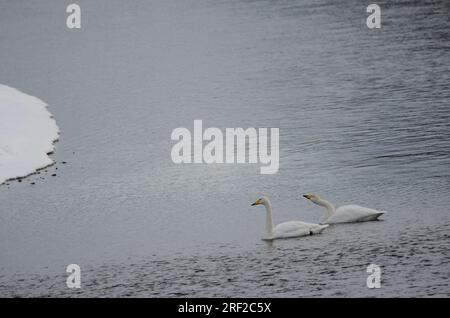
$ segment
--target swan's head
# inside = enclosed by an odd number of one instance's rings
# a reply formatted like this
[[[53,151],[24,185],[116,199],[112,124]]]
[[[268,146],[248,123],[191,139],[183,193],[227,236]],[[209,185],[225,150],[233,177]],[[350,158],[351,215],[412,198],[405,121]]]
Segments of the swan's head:
[[[306,194],[302,196],[307,199],[316,204],[319,204],[321,200],[321,199],[318,195],[312,194]]]
[[[269,203],[269,199],[268,198],[263,196],[264,197],[262,197],[258,199],[252,204],[250,205],[252,206],[261,205],[265,205]]]

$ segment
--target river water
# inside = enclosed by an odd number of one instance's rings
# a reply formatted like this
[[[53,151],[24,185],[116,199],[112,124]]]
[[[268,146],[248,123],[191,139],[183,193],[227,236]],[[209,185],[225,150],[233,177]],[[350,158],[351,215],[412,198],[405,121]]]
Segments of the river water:
[[[371,30],[366,27],[366,6],[360,1],[213,1],[209,0],[165,1],[77,1],[82,11],[82,29],[70,30],[65,27],[65,4],[55,0],[0,2],[0,83],[17,88],[46,101],[62,133],[52,156],[57,164],[20,182],[14,181],[0,186],[0,296],[257,296],[266,297],[333,296],[409,297],[450,296],[450,146],[450,5],[448,1],[378,1],[382,11],[382,29]],[[171,159],[171,131],[179,126],[193,129],[194,119],[203,119],[203,127],[275,127],[280,129],[280,169],[276,175],[261,175],[258,165],[175,165]],[[317,236],[266,243],[260,239],[264,233],[264,208],[249,205],[265,193],[273,203],[275,223],[291,220],[318,222],[323,211],[300,196],[307,192],[316,193],[336,204],[356,204],[388,211],[382,221],[332,226]],[[73,290],[66,288],[66,265],[73,263],[81,265],[82,289]],[[381,266],[381,289],[369,289],[366,285],[368,264]]]

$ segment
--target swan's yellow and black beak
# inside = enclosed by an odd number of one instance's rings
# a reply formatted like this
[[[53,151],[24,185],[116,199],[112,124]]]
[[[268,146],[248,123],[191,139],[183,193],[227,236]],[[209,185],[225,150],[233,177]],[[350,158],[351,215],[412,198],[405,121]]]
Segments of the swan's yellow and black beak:
[[[311,199],[311,195],[307,194],[304,194],[303,197],[309,200]]]
[[[250,205],[253,206],[260,205],[261,204],[261,200],[259,199],[257,200],[252,204]]]

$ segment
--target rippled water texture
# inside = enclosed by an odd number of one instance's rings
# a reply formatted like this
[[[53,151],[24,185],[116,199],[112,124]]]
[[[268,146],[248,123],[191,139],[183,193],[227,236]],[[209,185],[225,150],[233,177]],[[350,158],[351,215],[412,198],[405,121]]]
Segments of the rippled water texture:
[[[370,30],[365,26],[366,6],[360,1],[181,1],[78,1],[82,9],[82,30],[65,29],[65,4],[49,0],[36,2],[0,2],[1,82],[46,100],[62,131],[53,159],[58,163],[45,173],[0,187],[0,296],[368,296],[449,296],[450,158],[450,6],[448,1],[378,1],[382,9],[382,29]],[[280,129],[280,169],[277,175],[260,175],[258,165],[174,165],[170,159],[172,129],[179,127],[193,128],[193,119],[202,119],[204,127],[276,127]],[[316,223],[324,212],[301,197],[304,192],[314,192],[336,204],[357,204],[388,211],[382,221],[332,226],[318,236],[267,243],[260,240],[264,229],[264,208],[248,206],[263,193],[272,198],[275,223],[297,219]],[[82,266],[82,290],[75,291],[67,289],[65,267],[72,262]],[[382,288],[366,288],[366,267],[372,263],[382,266]]]

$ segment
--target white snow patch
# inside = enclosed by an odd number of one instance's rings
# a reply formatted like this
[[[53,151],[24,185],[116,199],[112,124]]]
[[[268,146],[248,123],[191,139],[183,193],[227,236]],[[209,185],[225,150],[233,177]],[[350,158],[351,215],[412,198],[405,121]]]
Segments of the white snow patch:
[[[38,170],[54,163],[48,154],[54,151],[54,142],[59,138],[59,130],[54,119],[47,109],[47,104],[34,96],[28,95],[8,86],[0,84],[0,184],[10,179],[24,177]]]

